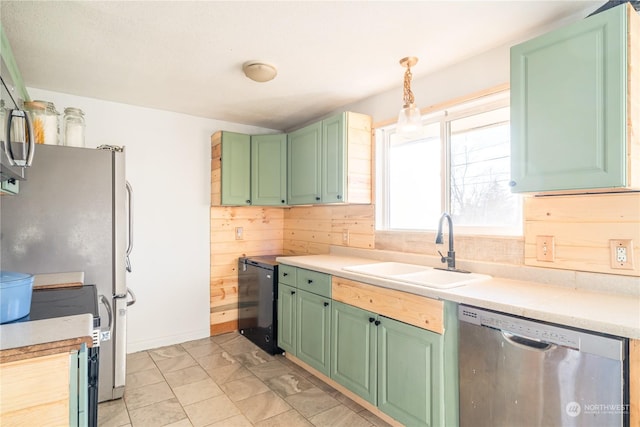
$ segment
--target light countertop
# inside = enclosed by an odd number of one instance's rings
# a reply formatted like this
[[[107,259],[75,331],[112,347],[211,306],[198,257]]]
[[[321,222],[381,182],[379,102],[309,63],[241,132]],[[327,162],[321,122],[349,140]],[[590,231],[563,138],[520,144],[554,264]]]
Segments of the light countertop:
[[[277,259],[280,263],[322,272],[341,277],[370,284],[429,297],[471,305],[538,320],[629,338],[640,339],[640,297],[636,295],[607,293],[546,284],[534,282],[493,277],[487,280],[449,289],[436,289],[345,271],[343,267],[382,262],[377,259],[332,255],[283,256]]]
[[[6,362],[68,351],[79,348],[84,342],[88,347],[92,346],[93,317],[90,313],[49,319],[5,324],[0,326],[0,362]]]

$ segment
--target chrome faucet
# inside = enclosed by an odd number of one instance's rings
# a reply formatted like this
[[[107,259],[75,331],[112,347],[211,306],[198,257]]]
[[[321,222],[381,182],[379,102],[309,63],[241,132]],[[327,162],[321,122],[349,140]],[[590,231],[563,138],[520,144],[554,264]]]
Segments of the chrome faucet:
[[[448,222],[449,236],[448,235],[449,245],[448,252],[446,258],[438,249],[438,253],[440,254],[442,263],[447,263],[447,270],[456,270],[455,263],[454,239],[453,228],[453,224],[451,216],[445,211],[440,218],[438,226],[437,234],[435,242],[437,244],[443,244],[443,231],[442,233],[443,223],[444,219],[446,218]]]

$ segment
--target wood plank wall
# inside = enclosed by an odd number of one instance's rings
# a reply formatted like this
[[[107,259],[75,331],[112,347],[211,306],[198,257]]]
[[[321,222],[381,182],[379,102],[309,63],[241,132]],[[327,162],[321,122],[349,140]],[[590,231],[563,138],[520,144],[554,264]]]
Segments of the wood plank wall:
[[[210,250],[210,315],[211,335],[237,330],[238,308],[237,263],[239,257],[278,254],[283,252],[284,209],[280,208],[246,207],[211,207]],[[236,240],[235,233],[236,227],[243,227],[243,240]]]
[[[244,207],[211,207],[211,233],[210,322],[211,336],[237,330],[238,306],[237,262],[239,257],[276,254],[299,255],[328,253],[330,245],[372,249],[374,244],[374,207],[370,205],[337,205],[333,206],[311,206],[284,208]],[[235,227],[243,227],[244,240],[236,240]],[[346,243],[342,240],[345,229],[348,235]]]
[[[284,253],[288,255],[321,254],[329,253],[330,245],[369,249],[373,249],[375,240],[374,205],[330,205],[328,206],[315,206],[295,207],[285,210],[284,233]]]
[[[455,235],[454,243],[457,259],[461,259],[519,265],[523,265],[524,238],[517,236],[471,236]],[[435,244],[436,233],[432,231],[375,231],[375,249],[438,256],[438,250],[444,253],[447,249],[448,237],[445,231],[445,246]]]
[[[524,201],[525,264],[533,266],[634,276],[640,276],[640,193],[626,193],[594,194],[565,196],[526,197]],[[633,270],[611,269],[611,258],[610,239],[630,239],[633,243]],[[537,260],[536,251],[536,239],[537,235],[554,236],[555,242],[555,261],[551,262]]]

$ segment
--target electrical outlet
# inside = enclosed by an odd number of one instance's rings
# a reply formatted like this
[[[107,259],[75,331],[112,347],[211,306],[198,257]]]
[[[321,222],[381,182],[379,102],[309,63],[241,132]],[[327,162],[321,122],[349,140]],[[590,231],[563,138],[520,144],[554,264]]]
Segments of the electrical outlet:
[[[347,229],[343,229],[342,234],[342,243],[346,245],[350,244],[349,243],[349,230]]]
[[[611,259],[610,263],[612,269],[634,269],[633,262],[633,242],[629,239],[610,239],[610,246]]]
[[[536,236],[536,256],[538,261],[554,262],[555,258],[555,241],[554,236],[546,236],[542,235],[540,236]]]
[[[235,230],[235,239],[238,240],[243,240],[243,227],[236,227]]]

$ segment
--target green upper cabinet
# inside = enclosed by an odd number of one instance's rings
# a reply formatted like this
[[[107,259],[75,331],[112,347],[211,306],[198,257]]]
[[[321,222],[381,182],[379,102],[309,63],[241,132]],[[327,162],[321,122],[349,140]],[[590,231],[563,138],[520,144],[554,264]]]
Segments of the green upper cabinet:
[[[272,135],[257,135],[251,136],[251,203],[258,206],[277,205],[286,205],[286,191],[287,138],[286,134],[276,134]]]
[[[345,199],[346,183],[345,169],[346,151],[346,135],[345,128],[346,114],[341,114],[322,121],[322,152],[321,161],[322,179],[321,184],[322,202],[327,203],[334,203],[341,202]]]
[[[629,4],[624,4],[548,33],[511,48],[511,183],[513,192],[536,192],[637,187],[640,183],[639,124],[640,67],[631,67],[633,60],[637,64],[640,58],[640,17]]]
[[[221,151],[221,171],[222,205],[251,205],[251,137],[248,135],[230,132],[222,132]]]
[[[444,405],[442,387],[442,348],[443,336],[436,333],[381,316],[378,328],[378,407],[384,412],[408,426],[443,426],[443,411]]]
[[[322,154],[321,144],[322,142],[322,123],[318,122],[288,134],[288,160],[287,164],[288,174],[288,204],[312,204],[321,202],[321,165],[320,161]]]
[[[362,114],[346,112],[331,117],[288,134],[288,204],[361,203],[371,203],[372,156],[371,147],[371,117]]]
[[[211,206],[225,205],[230,206],[240,206],[253,205],[262,206],[273,205],[282,206],[286,205],[286,134],[258,135],[251,136],[244,134],[224,131],[220,131],[213,134],[211,138],[212,155],[211,174]]]

